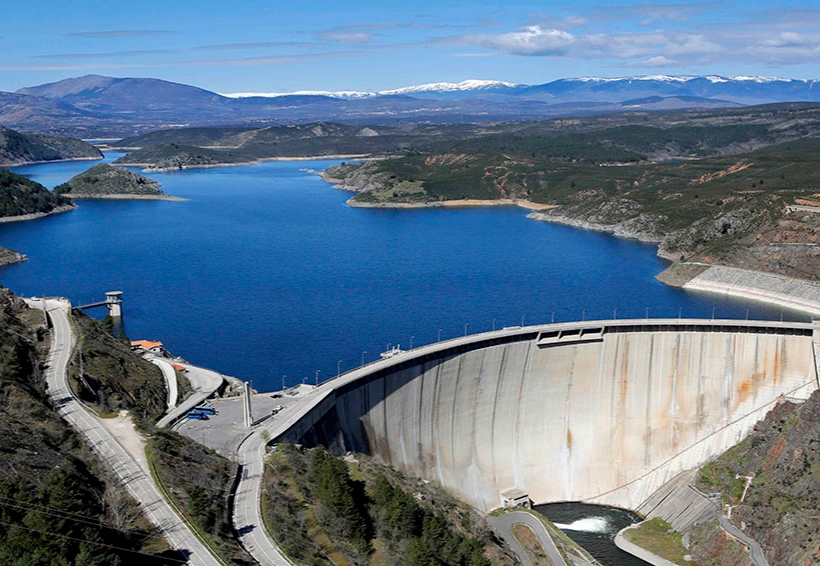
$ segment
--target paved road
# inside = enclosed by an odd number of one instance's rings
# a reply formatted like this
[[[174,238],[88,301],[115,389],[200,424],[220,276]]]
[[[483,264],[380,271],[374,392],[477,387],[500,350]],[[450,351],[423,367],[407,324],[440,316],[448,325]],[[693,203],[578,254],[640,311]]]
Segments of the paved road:
[[[261,483],[263,472],[266,440],[262,436],[261,430],[257,430],[246,438],[239,448],[237,454],[242,476],[234,496],[233,521],[243,546],[261,565],[286,566],[294,564],[286,556],[270,536],[262,521],[260,503]]]
[[[55,407],[63,418],[74,428],[82,434],[119,477],[128,490],[139,503],[149,520],[160,529],[169,544],[187,557],[190,563],[195,565],[220,566],[222,562],[213,557],[161,495],[150,476],[146,475],[134,459],[100,422],[98,418],[87,411],[71,392],[67,382],[67,367],[72,350],[73,338],[67,314],[71,305],[66,301],[49,299],[44,303],[53,325],[53,342],[49,355],[46,376],[49,394]],[[30,301],[29,306],[43,308]]]
[[[751,557],[756,566],[769,566],[767,560],[764,555],[762,549],[757,541],[744,533],[729,521],[727,517],[720,512],[718,516],[721,527],[732,536],[739,540],[743,544],[749,548],[751,553]]]
[[[154,358],[150,361],[160,368],[166,381],[167,391],[167,406],[168,410],[172,410],[177,405],[178,395],[178,390],[176,376],[176,372],[172,364],[164,360],[158,358]]]
[[[513,526],[517,524],[524,524],[531,528],[538,537],[548,557],[554,566],[566,566],[565,562],[545,527],[538,518],[529,513],[521,511],[515,511],[496,517],[489,516],[487,520],[510,546],[524,566],[531,566],[532,563],[519,542],[512,533]]]
[[[217,372],[189,364],[178,364],[184,366],[187,370],[186,374],[195,392],[178,406],[158,421],[156,426],[159,428],[169,427],[185,415],[188,411],[201,404],[222,386],[224,380],[222,376]]]

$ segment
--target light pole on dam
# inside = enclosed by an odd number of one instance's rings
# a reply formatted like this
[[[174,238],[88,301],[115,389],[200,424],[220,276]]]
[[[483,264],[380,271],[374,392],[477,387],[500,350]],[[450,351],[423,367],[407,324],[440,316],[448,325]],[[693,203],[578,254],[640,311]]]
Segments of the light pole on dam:
[[[805,399],[818,387],[814,350],[817,329],[810,324],[721,320],[641,319],[564,323],[499,330],[424,346],[352,371],[319,387],[315,403],[300,408],[300,416],[274,435],[275,439],[369,453],[408,474],[439,482],[478,509],[489,510],[501,505],[501,493],[514,489],[525,491],[536,504],[557,501],[590,501],[634,509],[665,482],[684,470],[696,467],[740,441],[782,397]]]

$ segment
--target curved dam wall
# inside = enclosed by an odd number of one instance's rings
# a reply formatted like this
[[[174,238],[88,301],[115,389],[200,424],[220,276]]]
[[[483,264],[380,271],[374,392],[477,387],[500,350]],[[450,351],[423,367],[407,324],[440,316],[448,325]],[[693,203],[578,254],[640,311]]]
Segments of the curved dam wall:
[[[656,489],[681,471],[697,466],[740,441],[782,396],[804,399],[818,386],[811,324],[676,320],[672,321],[625,321],[556,325],[485,334],[422,348],[359,370],[325,385],[333,388],[281,437],[308,445],[325,444],[339,452],[350,450],[368,453],[409,474],[440,482],[478,509],[487,510],[500,506],[499,492],[513,488],[524,489],[535,503],[569,500],[586,500],[634,509]]]

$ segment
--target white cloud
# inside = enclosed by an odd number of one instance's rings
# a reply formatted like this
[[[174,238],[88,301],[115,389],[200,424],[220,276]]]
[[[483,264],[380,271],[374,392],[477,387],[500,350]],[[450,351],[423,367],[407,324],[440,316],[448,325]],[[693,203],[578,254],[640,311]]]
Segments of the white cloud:
[[[628,65],[632,67],[655,68],[677,66],[677,62],[664,56],[654,56],[644,60],[628,63]]]
[[[561,56],[566,54],[575,40],[573,34],[562,30],[543,28],[539,25],[526,26],[521,31],[495,35],[483,35],[465,36],[465,42],[515,55],[548,56]]]
[[[685,23],[672,29],[642,30],[639,22],[629,26],[620,26],[617,32],[601,31],[601,26],[590,23],[582,30],[567,31],[553,18],[554,27],[544,24],[528,25],[510,33],[461,35],[447,38],[447,43],[480,47],[500,55],[546,57],[570,60],[590,60],[594,59],[623,61],[626,66],[663,66],[701,64],[754,63],[766,65],[788,65],[820,62],[820,31],[812,24],[820,20],[820,10],[812,11],[800,10],[791,17],[783,13],[778,14],[777,24],[769,27],[761,27],[756,13],[742,21]],[[676,18],[683,23],[692,13],[683,5],[660,7],[649,5],[636,5],[627,10],[634,13],[639,6],[653,17],[662,15],[667,21]],[[696,6],[701,11],[710,3]]]

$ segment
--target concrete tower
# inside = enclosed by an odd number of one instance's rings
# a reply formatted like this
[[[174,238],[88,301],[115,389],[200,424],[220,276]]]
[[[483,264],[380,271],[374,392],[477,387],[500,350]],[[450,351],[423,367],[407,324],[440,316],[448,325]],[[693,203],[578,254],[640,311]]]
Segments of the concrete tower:
[[[106,306],[111,317],[117,319],[122,319],[122,291],[110,291],[106,293]]]

